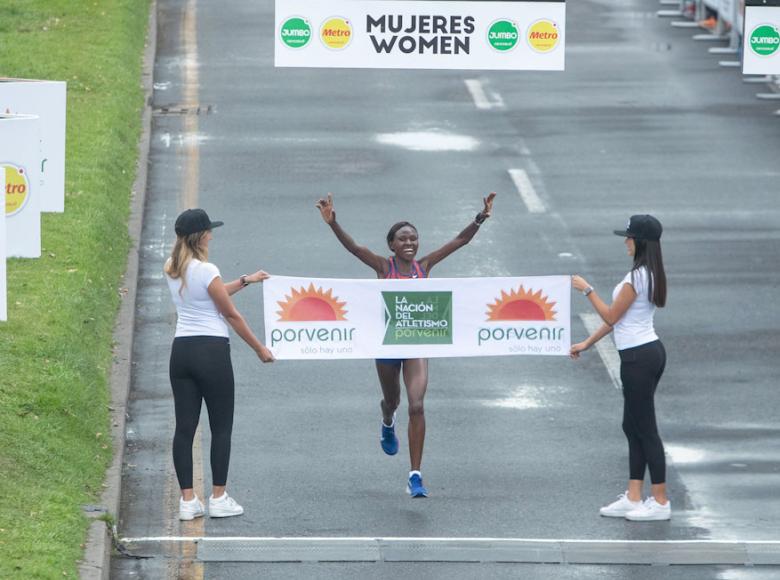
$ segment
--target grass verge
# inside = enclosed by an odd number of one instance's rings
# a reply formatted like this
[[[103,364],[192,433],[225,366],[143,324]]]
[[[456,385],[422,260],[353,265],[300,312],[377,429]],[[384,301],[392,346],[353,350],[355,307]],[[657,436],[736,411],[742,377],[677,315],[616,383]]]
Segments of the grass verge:
[[[74,578],[89,524],[80,507],[98,500],[105,471],[111,459],[108,378],[111,363],[112,331],[120,299],[119,283],[130,245],[127,230],[130,194],[134,176],[143,101],[140,79],[149,0],[3,0],[0,15],[0,76],[62,80],[68,81],[66,180],[65,214],[42,214],[42,259],[8,261],[8,323],[0,323],[0,565],[0,578]]]

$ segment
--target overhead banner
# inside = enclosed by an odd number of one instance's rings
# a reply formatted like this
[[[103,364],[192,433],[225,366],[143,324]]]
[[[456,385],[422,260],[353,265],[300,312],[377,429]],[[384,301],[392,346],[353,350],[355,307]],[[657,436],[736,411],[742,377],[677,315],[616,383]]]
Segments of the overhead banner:
[[[745,9],[743,39],[743,74],[780,75],[780,0],[745,0]]]
[[[7,321],[7,294],[6,271],[6,238],[5,217],[4,213],[0,213],[0,321]],[[5,187],[0,190],[0,208],[5,207]],[[5,168],[0,165],[0,178],[5,184]]]
[[[424,69],[545,70],[564,71],[565,19],[565,0],[537,1],[465,1],[333,0],[318,3],[307,0],[275,0],[275,67]]]
[[[62,81],[32,80],[0,78],[0,113],[37,116],[41,119],[40,126],[40,136],[39,181],[37,185],[40,196],[40,211],[45,212],[63,212],[65,195],[65,154],[66,132],[66,83]]]
[[[4,168],[5,177],[3,185],[5,193],[5,204],[6,249],[8,257],[38,258],[41,254],[40,183],[39,173],[40,153],[39,120],[37,116],[0,114],[0,167]]]
[[[570,305],[571,283],[569,276],[395,280],[320,279],[274,276],[263,283],[266,344],[278,359],[432,358],[509,355],[567,356],[570,348]]]

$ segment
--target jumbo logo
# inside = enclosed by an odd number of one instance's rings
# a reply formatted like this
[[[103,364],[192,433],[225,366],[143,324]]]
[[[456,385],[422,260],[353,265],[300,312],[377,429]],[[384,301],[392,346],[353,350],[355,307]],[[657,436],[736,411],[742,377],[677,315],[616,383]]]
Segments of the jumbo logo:
[[[30,186],[26,171],[23,167],[10,163],[0,163],[0,167],[5,168],[5,182],[4,186],[6,198],[6,216],[10,217],[20,212],[26,204],[30,196]]]
[[[305,18],[299,17],[293,17],[286,20],[282,25],[280,32],[282,42],[287,46],[294,49],[306,47],[311,37],[311,27],[309,23]]]
[[[527,290],[521,285],[518,290],[512,289],[509,294],[502,290],[501,295],[494,304],[488,304],[487,321],[555,321],[557,312],[553,309],[557,303],[548,301],[547,297],[542,295],[542,289],[535,292],[531,289]]]
[[[321,40],[326,47],[333,50],[342,50],[348,46],[352,38],[353,31],[352,26],[347,19],[340,17],[331,17],[322,24],[320,31],[320,36]]]
[[[750,35],[750,46],[753,52],[759,56],[771,56],[776,52],[780,46],[780,34],[774,26],[767,24],[763,24],[754,28]]]
[[[288,322],[333,321],[345,321],[347,311],[343,309],[347,302],[339,302],[337,297],[332,296],[332,289],[325,291],[321,288],[315,288],[312,282],[306,290],[302,285],[299,290],[291,287],[291,295],[285,295],[285,301],[276,302],[283,310],[277,311],[279,321]]]
[[[556,23],[549,20],[543,19],[535,22],[528,28],[527,38],[529,45],[534,51],[541,53],[548,53],[555,49],[559,43],[559,29]]]

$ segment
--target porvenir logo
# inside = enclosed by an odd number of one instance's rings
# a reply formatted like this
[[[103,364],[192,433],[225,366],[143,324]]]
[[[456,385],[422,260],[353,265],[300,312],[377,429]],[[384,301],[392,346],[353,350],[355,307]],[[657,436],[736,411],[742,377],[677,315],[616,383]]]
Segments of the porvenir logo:
[[[553,50],[558,46],[559,40],[559,30],[557,24],[550,20],[542,19],[533,23],[528,29],[527,38],[529,46],[535,51],[541,53],[547,53]]]
[[[326,47],[333,50],[342,50],[348,46],[352,38],[353,31],[352,26],[347,19],[340,17],[331,17],[324,22],[320,29],[320,34],[321,40]]]
[[[294,49],[302,48],[308,44],[311,38],[312,31],[309,22],[305,19],[301,17],[291,17],[282,24],[280,31],[280,36],[283,43],[287,46]]]
[[[560,346],[549,342],[562,340],[566,328],[543,323],[557,322],[556,302],[552,301],[541,290],[525,289],[522,284],[517,290],[511,289],[508,293],[502,289],[501,296],[492,304],[488,304],[486,320],[494,324],[479,328],[477,334],[478,345],[504,343],[508,344],[510,352],[531,353],[555,352],[560,351]]]
[[[383,345],[409,345],[452,344],[452,291],[415,292],[395,291],[382,291],[384,301],[386,330]]]
[[[282,310],[277,311],[279,321],[286,322],[334,321],[345,321],[347,311],[343,309],[347,302],[339,302],[337,297],[332,296],[332,289],[328,289],[326,293],[322,287],[316,289],[312,282],[308,288],[300,287],[300,289],[291,288],[291,295],[285,295],[285,301],[277,301]]]
[[[6,198],[6,216],[10,217],[18,213],[23,209],[30,197],[30,186],[26,171],[23,167],[10,163],[0,163],[0,168],[5,168],[5,182],[4,186]]]
[[[488,30],[488,41],[492,48],[500,52],[505,52],[510,51],[516,47],[519,37],[517,26],[511,20],[501,19],[493,22]]]
[[[557,312],[553,309],[557,303],[548,301],[548,297],[544,296],[541,289],[535,292],[531,289],[526,290],[522,284],[517,290],[511,289],[509,293],[502,289],[500,297],[492,304],[488,304],[487,321],[555,321]]]
[[[780,46],[780,34],[775,26],[768,24],[763,24],[754,28],[749,37],[749,44],[753,52],[759,56],[771,56],[776,52]]]

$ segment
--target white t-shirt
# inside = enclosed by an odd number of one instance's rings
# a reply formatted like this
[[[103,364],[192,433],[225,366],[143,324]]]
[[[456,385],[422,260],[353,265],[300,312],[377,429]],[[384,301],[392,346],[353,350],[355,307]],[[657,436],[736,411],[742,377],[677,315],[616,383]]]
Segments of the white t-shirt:
[[[208,286],[215,278],[221,276],[218,268],[213,264],[192,259],[188,266],[185,274],[186,284],[181,293],[179,291],[182,285],[182,279],[173,279],[166,274],[169,289],[178,314],[175,337],[195,336],[210,336],[229,337],[228,326],[208,293]]]
[[[633,279],[630,271],[613,291],[613,301],[615,300],[626,282],[632,285],[637,295],[634,301],[624,315],[613,327],[613,334],[617,350],[623,350],[659,340],[654,328],[654,315],[657,307],[650,301],[648,293],[648,272],[644,266],[633,271]]]

